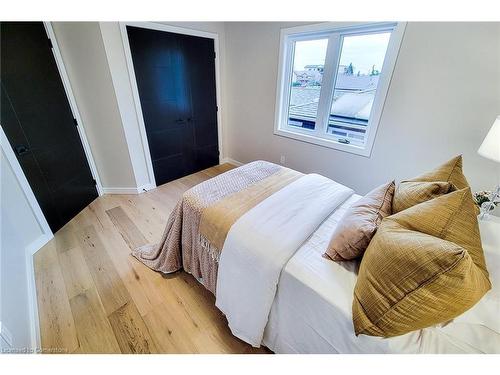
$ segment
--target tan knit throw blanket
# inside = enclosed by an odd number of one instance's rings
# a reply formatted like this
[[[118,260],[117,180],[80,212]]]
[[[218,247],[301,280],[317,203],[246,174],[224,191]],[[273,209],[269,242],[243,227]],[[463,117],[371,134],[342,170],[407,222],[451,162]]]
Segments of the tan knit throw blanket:
[[[216,287],[219,256],[228,232],[234,222],[250,209],[275,192],[300,177],[301,173],[264,161],[256,161],[224,173],[197,185],[185,192],[170,215],[160,243],[155,245],[146,245],[133,250],[132,255],[149,267],[154,270],[166,273],[176,272],[182,268],[200,280],[206,288],[214,294]]]

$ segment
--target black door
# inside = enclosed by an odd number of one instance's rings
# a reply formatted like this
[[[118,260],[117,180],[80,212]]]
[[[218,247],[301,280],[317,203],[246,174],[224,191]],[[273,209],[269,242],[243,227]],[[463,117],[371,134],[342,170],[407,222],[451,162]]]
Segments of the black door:
[[[214,40],[211,39],[127,26],[127,31],[147,136],[156,181],[158,185],[217,164],[219,163],[217,120]]]
[[[52,231],[55,232],[98,196],[96,188],[73,117],[72,113],[43,24],[39,22],[1,22],[0,27],[1,72],[0,76],[1,92],[0,122]]]

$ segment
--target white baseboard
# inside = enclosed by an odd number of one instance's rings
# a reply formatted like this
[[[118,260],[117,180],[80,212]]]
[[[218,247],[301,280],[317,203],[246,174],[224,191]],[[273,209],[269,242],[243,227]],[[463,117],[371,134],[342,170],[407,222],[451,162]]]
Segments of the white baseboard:
[[[238,161],[227,157],[220,160],[220,164],[228,163],[233,164],[237,166],[240,166],[244,164],[244,163]]]
[[[121,194],[128,195],[139,194],[157,187],[149,183],[136,188],[134,187],[102,187],[103,194]],[[223,158],[220,160],[220,164],[229,163],[238,166],[245,164],[231,158]]]
[[[150,183],[148,184],[146,184],[137,188],[137,193],[139,193],[139,194],[150,190],[155,188],[157,187]]]
[[[36,289],[35,278],[35,272],[33,258],[36,252],[46,244],[49,240],[53,238],[53,234],[44,234],[25,248],[26,267],[27,281],[28,303],[30,321],[31,343],[32,348],[36,353],[36,349],[41,347],[40,328],[38,310],[38,306]]]
[[[137,188],[133,187],[103,187],[103,193],[106,194],[138,194],[138,192]]]
[[[106,194],[124,194],[128,195],[135,194],[139,194],[152,189],[156,187],[151,184],[146,184],[139,187],[103,187],[103,193]]]

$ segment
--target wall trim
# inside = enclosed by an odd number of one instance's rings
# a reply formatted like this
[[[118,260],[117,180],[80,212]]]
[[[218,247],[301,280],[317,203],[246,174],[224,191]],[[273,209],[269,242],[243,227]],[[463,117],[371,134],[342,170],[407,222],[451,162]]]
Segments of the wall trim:
[[[131,195],[134,195],[143,193],[156,188],[153,184],[146,184],[137,188],[131,187],[103,187],[103,194]],[[220,164],[229,163],[234,165],[239,166],[243,165],[244,163],[238,161],[230,158],[224,158],[220,160]]]
[[[223,104],[221,98],[220,52],[219,45],[219,35],[215,33],[192,29],[183,27],[168,25],[151,22],[120,22],[119,24],[125,58],[135,106],[142,146],[142,150],[146,161],[150,181],[149,186],[156,187],[156,183],[154,173],[145,126],[144,120],[137,84],[126,27],[131,26],[155,30],[194,36],[209,38],[214,40],[215,58],[216,94],[216,99],[218,108],[217,117],[219,156],[220,161],[224,154],[223,141],[223,127],[222,120]]]
[[[151,190],[155,188],[156,188],[156,186],[152,184],[147,184],[140,186],[137,189],[138,194],[139,193],[143,193],[143,192]]]
[[[104,187],[103,189],[103,193],[106,194],[138,194],[138,188],[132,187]]]
[[[99,196],[103,194],[102,185],[96,164],[85,131],[82,119],[80,115],[71,85],[57,41],[57,39],[53,30],[51,22],[43,22],[48,37],[52,42],[52,50],[60,76],[62,80],[65,92],[69,102],[72,113],[77,122],[77,129],[92,175],[96,182],[97,191]]]
[[[150,190],[155,188],[156,187],[152,184],[147,184],[137,187],[104,187],[103,189],[103,193],[106,194],[139,194]]]
[[[43,235],[26,247],[25,252],[27,281],[28,297],[30,322],[31,340],[31,345],[34,352],[39,348],[41,348],[40,325],[39,321],[38,304],[36,286],[34,262],[34,256],[38,250],[40,250],[46,243],[52,239],[52,236],[47,235]]]
[[[240,166],[246,163],[243,163],[234,159],[227,157],[225,158],[223,158],[220,162],[220,164],[228,163],[233,164],[237,166]]]

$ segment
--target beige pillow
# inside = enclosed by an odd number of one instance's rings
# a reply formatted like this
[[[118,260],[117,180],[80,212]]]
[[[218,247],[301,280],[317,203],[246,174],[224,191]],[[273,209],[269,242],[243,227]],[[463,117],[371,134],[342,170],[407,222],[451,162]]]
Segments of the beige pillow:
[[[432,171],[409,180],[403,181],[398,185],[394,196],[392,209],[393,213],[397,213],[412,206],[451,192],[457,189],[461,189],[470,187],[462,171],[462,156],[458,155]]]
[[[392,199],[394,194],[395,185],[394,181],[378,187],[353,204],[343,216],[332,236],[327,250],[324,255],[326,257],[336,261],[350,260],[361,256],[365,251],[383,218],[391,214]]]
[[[478,224],[471,193],[468,187],[414,206],[384,219],[363,257],[354,293],[353,306],[353,322],[356,335],[361,334],[388,337],[400,335],[450,320],[466,311],[479,301],[491,287],[482,249]]]

